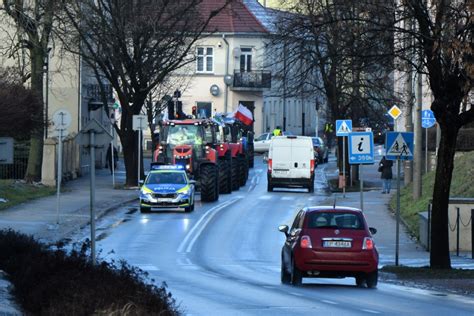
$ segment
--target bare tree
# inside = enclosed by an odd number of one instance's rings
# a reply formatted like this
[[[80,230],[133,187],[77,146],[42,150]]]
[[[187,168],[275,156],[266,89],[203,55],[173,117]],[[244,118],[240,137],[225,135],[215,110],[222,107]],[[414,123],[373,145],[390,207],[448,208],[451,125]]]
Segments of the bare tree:
[[[156,86],[164,82],[169,74],[194,60],[193,47],[197,40],[202,37],[211,19],[226,5],[227,0],[217,4],[199,0],[175,1],[161,0],[145,1],[105,0],[89,1],[68,1],[63,8],[67,18],[64,21],[62,36],[69,50],[81,55],[84,61],[103,75],[115,90],[122,107],[122,114],[119,125],[114,126],[123,146],[126,171],[126,185],[135,185],[137,181],[137,135],[132,129],[132,117],[141,112],[148,96]]]
[[[417,55],[422,57],[414,65],[419,72],[423,72],[427,74],[433,98],[431,106],[441,130],[441,136],[438,153],[435,180],[432,203],[431,243],[430,264],[432,268],[451,268],[449,248],[448,207],[457,137],[460,128],[474,121],[474,108],[472,103],[463,107],[463,103],[473,91],[474,75],[474,14],[474,2],[466,0],[457,1],[443,0],[424,1],[420,0],[405,0],[399,8],[398,16],[403,20],[412,19],[416,26],[412,31],[396,27],[395,32],[412,36]]]
[[[297,0],[288,5],[289,13],[279,13],[276,22],[276,33],[272,43],[282,51],[280,59],[276,60],[280,81],[283,86],[280,90],[286,95],[293,93],[319,94],[322,101],[326,103],[326,120],[333,123],[338,119],[352,119],[355,126],[386,126],[386,109],[393,100],[391,72],[393,68],[392,46],[393,42],[392,35],[387,29],[392,21],[391,14],[378,11],[376,6],[369,1],[351,0],[347,1]],[[375,32],[370,21],[376,21],[380,25],[385,25],[385,32]],[[338,162],[342,167],[342,154]],[[342,153],[342,142],[339,149]]]
[[[26,48],[28,53],[29,67],[29,74],[25,77],[29,79],[31,89],[38,96],[39,100],[43,100],[43,72],[44,62],[48,53],[48,45],[50,44],[54,20],[54,14],[57,10],[58,2],[53,0],[38,0],[34,1],[14,0],[3,0],[3,10],[13,21],[19,32],[18,38],[17,49]],[[28,165],[25,177],[26,181],[36,181],[41,179],[41,173],[44,129],[44,124],[36,125],[30,134],[30,149],[28,161]],[[43,120],[43,106],[30,114],[33,121]]]

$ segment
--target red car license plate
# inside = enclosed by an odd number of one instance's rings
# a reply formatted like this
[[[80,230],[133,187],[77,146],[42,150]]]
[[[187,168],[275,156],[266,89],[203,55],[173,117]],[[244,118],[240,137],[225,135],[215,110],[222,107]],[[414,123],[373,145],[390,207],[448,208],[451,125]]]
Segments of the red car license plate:
[[[351,248],[351,242],[349,241],[324,241],[323,243],[323,247],[342,248]]]

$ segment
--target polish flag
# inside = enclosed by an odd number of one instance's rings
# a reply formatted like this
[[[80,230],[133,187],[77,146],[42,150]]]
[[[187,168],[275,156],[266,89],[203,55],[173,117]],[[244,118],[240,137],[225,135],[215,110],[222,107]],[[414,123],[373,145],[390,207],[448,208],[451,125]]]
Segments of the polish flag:
[[[246,125],[251,125],[253,122],[253,116],[251,111],[243,105],[241,104],[240,103],[237,109],[234,113],[234,117],[239,120]]]

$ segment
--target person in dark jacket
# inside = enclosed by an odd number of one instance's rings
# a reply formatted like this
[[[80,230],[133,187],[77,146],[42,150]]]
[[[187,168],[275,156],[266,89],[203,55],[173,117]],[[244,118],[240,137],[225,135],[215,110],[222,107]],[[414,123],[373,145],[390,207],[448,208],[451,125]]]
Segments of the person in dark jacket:
[[[113,148],[113,161],[114,163],[112,164],[112,155],[111,150],[112,146],[110,145],[109,144],[108,149],[106,155],[106,162],[110,170],[111,175],[112,173],[112,167],[113,165],[114,171],[117,167],[118,157],[118,152],[114,145]]]
[[[392,170],[393,163],[391,160],[387,160],[385,156],[384,156],[380,162],[378,171],[381,172],[381,177],[383,181],[383,188],[382,192],[383,194],[388,193],[386,194],[390,193],[391,185],[391,181],[393,177]]]

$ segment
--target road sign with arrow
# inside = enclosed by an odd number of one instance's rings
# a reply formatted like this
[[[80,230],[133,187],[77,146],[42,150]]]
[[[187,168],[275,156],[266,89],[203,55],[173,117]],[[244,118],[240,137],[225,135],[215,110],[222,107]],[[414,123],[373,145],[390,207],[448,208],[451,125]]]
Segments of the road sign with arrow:
[[[354,132],[349,134],[348,138],[349,140],[349,164],[374,164],[373,136],[373,132]]]

